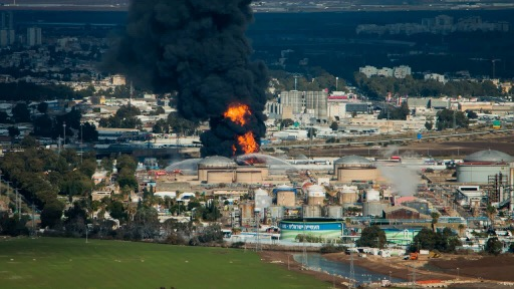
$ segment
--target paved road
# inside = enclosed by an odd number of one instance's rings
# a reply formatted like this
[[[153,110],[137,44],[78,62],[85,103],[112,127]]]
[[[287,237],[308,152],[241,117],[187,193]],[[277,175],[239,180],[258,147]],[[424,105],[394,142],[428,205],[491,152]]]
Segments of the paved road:
[[[405,137],[401,138],[391,138],[374,140],[358,141],[353,141],[334,143],[295,144],[294,142],[288,141],[285,143],[267,145],[261,146],[264,148],[298,148],[321,147],[328,147],[351,146],[358,146],[374,144],[390,143],[403,142],[413,141],[417,140],[416,137]],[[423,136],[422,140],[435,139],[445,138],[452,137],[461,137],[481,135],[494,134],[498,134],[513,131],[510,129],[503,129],[499,130],[489,130],[483,131],[467,132],[452,134],[437,134],[433,135]]]

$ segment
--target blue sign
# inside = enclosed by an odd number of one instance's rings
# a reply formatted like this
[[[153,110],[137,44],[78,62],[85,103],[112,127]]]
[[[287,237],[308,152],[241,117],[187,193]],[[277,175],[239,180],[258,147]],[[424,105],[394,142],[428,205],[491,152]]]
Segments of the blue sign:
[[[280,228],[283,230],[304,231],[316,231],[337,230],[342,230],[342,223],[308,223],[304,224],[299,222],[300,223],[288,223],[282,222],[284,223],[280,223]]]
[[[417,139],[420,140],[422,139],[422,134],[420,133],[417,134]]]

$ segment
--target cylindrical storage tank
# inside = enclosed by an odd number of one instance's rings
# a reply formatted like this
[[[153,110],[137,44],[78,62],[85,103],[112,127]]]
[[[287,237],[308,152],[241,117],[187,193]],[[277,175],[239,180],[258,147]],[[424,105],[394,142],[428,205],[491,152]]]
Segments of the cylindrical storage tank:
[[[331,218],[337,219],[341,219],[343,216],[343,210],[342,206],[326,206],[328,207],[325,207],[326,214],[325,212],[326,217]]]
[[[296,190],[289,186],[287,186],[283,185],[285,186],[280,186],[276,187],[273,191],[276,196],[276,201],[278,206],[292,207],[295,206],[296,198]]]
[[[510,170],[509,165],[505,164],[490,164],[480,163],[482,164],[474,163],[465,163],[461,164],[458,164],[456,170],[458,183],[479,184],[488,184],[489,180],[489,176],[493,176],[501,173],[503,175],[506,177],[510,175]]]
[[[369,202],[380,201],[380,192],[376,190],[372,189],[366,191],[366,201]]]
[[[250,219],[254,218],[254,214],[255,206],[253,202],[244,202],[246,203],[242,203],[240,207],[241,207],[241,213],[240,215],[242,219]]]
[[[255,204],[255,209],[258,210],[262,211],[272,205],[272,198],[269,196],[267,191],[260,189],[259,189],[254,192]]]
[[[267,197],[268,193],[267,191],[260,188],[254,191],[254,193],[255,196],[262,195],[266,195]]]
[[[306,218],[317,218],[321,217],[321,206],[315,205],[310,205],[306,206],[303,206],[303,217]]]
[[[361,156],[352,155],[350,156],[346,156],[334,161],[334,174],[339,182],[346,183],[350,183],[356,181],[370,181],[372,182],[378,180],[379,173],[375,163]]]
[[[294,192],[286,191],[281,191],[277,193],[277,205],[280,206],[291,207],[295,206],[295,194]]]
[[[284,218],[284,208],[281,206],[271,206],[267,209],[269,212],[268,216],[274,220],[280,220]]]
[[[375,216],[379,217],[383,216],[383,211],[390,206],[389,203],[383,203],[378,201],[374,201],[372,202],[367,202],[363,204],[363,215],[366,216]]]
[[[339,193],[339,204],[345,206],[353,205],[353,204],[357,202],[359,197],[358,192],[357,190],[349,187],[344,187]]]
[[[325,198],[326,194],[324,188],[320,186],[316,185],[312,185],[307,189],[308,193],[308,204],[311,205],[323,205]]]
[[[232,183],[234,180],[235,172],[237,165],[233,160],[225,157],[215,156],[205,158],[198,163],[198,175],[199,181],[203,182],[212,183]]]

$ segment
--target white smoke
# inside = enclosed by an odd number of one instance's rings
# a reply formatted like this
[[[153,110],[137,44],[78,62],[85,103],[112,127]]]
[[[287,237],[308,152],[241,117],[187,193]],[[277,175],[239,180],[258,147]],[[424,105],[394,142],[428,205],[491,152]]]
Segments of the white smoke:
[[[381,173],[383,177],[387,179],[390,183],[396,190],[400,196],[413,196],[417,190],[417,186],[420,182],[420,178],[418,174],[414,171],[400,164],[389,164],[387,165],[378,163],[377,166]]]
[[[386,158],[390,158],[393,155],[398,153],[398,151],[399,147],[394,145],[390,145],[390,146],[383,148],[381,152],[382,157]]]

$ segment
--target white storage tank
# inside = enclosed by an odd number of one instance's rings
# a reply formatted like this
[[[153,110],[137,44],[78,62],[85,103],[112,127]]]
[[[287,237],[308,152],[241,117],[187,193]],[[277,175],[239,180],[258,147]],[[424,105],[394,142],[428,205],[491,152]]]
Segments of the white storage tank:
[[[343,207],[341,206],[329,206],[325,207],[325,213],[326,217],[331,218],[337,219],[341,219],[343,216]]]
[[[358,190],[356,186],[343,186],[343,187],[339,192],[339,204],[345,206],[351,206],[358,201],[359,196],[358,194]]]
[[[326,195],[325,190],[322,186],[317,185],[313,185],[309,187],[308,186],[307,192],[308,190],[308,204],[311,205],[323,205],[325,198]]]
[[[321,217],[321,206],[315,205],[310,205],[306,206],[303,206],[303,217],[306,218],[317,218]]]
[[[390,206],[389,203],[386,203],[377,201],[373,201],[371,202],[367,202],[363,204],[363,215],[365,216],[369,216],[382,217],[384,209],[388,208]]]
[[[255,198],[255,208],[256,210],[260,210],[261,212],[265,209],[271,206],[272,202],[272,198],[269,196],[267,191],[260,189],[259,189],[254,192]]]
[[[380,192],[374,189],[371,189],[366,192],[366,201],[369,202],[380,201]]]

